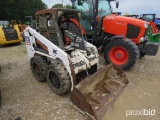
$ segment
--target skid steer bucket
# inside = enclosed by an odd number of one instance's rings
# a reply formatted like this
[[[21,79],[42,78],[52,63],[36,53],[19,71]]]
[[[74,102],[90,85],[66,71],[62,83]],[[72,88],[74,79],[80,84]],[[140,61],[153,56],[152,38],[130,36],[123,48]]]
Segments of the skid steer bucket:
[[[124,73],[121,69],[114,65],[111,64],[109,65],[83,80],[73,88],[70,99],[71,101],[71,105],[79,111],[91,119],[100,120],[105,117],[105,114],[109,107],[111,106],[118,96],[126,86],[129,82]]]

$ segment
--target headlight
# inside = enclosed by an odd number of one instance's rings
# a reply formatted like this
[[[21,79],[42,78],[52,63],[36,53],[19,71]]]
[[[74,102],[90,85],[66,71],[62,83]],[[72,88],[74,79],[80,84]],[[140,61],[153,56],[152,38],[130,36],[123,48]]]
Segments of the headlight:
[[[144,27],[147,28],[148,28],[148,23],[144,23]]]

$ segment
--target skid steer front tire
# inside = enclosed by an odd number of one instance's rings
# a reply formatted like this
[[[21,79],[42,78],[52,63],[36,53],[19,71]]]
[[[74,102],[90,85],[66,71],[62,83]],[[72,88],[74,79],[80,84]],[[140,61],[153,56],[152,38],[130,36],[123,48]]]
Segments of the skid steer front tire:
[[[46,60],[42,57],[38,56],[34,56],[36,57],[32,57],[30,61],[30,64],[33,75],[37,81],[42,82],[46,80],[47,73],[48,67]]]
[[[122,38],[124,39],[114,39],[112,40],[108,43],[107,44],[105,48],[104,55],[105,60],[108,64],[111,63],[112,63],[120,67],[124,70],[128,70],[129,69],[135,64],[137,59],[138,59],[140,55],[139,54],[139,50],[137,45],[132,41],[126,38]]]
[[[49,67],[48,73],[47,76],[47,80],[48,84],[52,91],[58,95],[62,95],[68,92],[69,90],[70,92],[71,86],[71,80],[70,76],[68,72],[64,66],[62,62],[60,62],[56,64],[51,64]]]

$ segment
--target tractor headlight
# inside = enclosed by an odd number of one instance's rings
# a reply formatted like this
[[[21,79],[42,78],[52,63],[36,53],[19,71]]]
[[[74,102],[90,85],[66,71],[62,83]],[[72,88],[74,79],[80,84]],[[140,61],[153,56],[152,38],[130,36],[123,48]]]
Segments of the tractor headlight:
[[[144,23],[144,27],[147,28],[148,28],[148,23]]]

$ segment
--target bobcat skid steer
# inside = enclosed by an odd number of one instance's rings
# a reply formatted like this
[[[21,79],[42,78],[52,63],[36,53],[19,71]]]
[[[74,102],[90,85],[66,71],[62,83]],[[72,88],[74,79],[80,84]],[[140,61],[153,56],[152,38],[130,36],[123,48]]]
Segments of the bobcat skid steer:
[[[125,75],[123,71],[117,67],[111,64],[102,69],[99,69],[99,55],[96,47],[84,40],[84,38],[81,33],[81,28],[76,26],[77,25],[70,24],[70,19],[75,19],[79,22],[79,17],[81,14],[81,12],[76,10],[62,9],[49,9],[40,11],[36,12],[37,24],[37,32],[28,26],[25,30],[25,38],[28,55],[30,62],[31,69],[35,79],[41,82],[47,80],[48,84],[52,91],[58,95],[62,95],[71,90],[71,104],[77,109],[85,115],[92,119],[100,120],[105,114],[107,110],[112,103],[117,97],[129,82]]]

